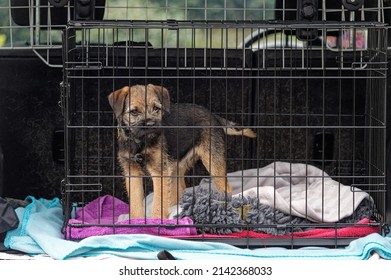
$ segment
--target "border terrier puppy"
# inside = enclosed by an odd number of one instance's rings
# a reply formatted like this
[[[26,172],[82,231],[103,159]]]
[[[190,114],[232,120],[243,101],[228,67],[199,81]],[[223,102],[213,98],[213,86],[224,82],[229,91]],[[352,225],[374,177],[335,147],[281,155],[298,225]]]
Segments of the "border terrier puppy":
[[[131,217],[138,218],[145,216],[143,204],[144,197],[143,180],[145,172],[152,177],[154,195],[151,215],[155,218],[167,218],[169,214],[169,208],[178,202],[185,188],[185,173],[200,159],[213,179],[218,191],[230,193],[232,189],[227,181],[226,172],[225,138],[224,133],[231,135],[241,135],[252,138],[257,136],[251,129],[241,129],[235,123],[213,114],[204,107],[193,104],[170,104],[170,98],[168,90],[161,86],[149,84],[147,86],[143,85],[127,86],[111,93],[108,98],[118,123],[118,159],[122,169],[130,205]]]

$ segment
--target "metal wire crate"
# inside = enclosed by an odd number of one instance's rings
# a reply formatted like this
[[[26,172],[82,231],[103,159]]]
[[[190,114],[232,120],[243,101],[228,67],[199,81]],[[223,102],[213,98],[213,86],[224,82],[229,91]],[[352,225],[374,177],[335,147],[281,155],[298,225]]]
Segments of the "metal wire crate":
[[[61,33],[69,20],[168,20],[172,19],[179,20],[277,20],[297,20],[297,10],[296,1],[280,0],[270,0],[220,1],[211,0],[207,1],[187,0],[183,1],[165,0],[124,0],[120,1],[102,0],[90,1],[90,7],[79,0],[64,0],[60,1],[54,0],[0,0],[0,46],[2,50],[30,49],[43,61],[49,66],[61,68],[62,65],[57,63],[55,49],[61,49]],[[364,21],[389,22],[389,4],[384,0],[364,1],[355,1],[356,5],[345,0],[337,1],[309,1],[316,4],[317,12],[313,15],[317,20],[332,21]]]
[[[382,232],[386,217],[385,147],[386,139],[387,26],[380,22],[315,22],[308,26],[295,22],[235,21],[75,21],[68,24],[64,37],[64,74],[62,106],[65,118],[65,176],[63,188],[66,217],[64,232],[68,239],[79,239],[87,236],[91,228],[103,233],[145,232],[193,240],[215,240],[245,247],[277,245],[291,247],[309,245],[342,246],[366,232]],[[234,186],[234,196],[217,194],[206,167],[198,163],[184,177],[188,188],[171,209],[170,217],[149,218],[151,200],[153,196],[151,178],[143,175],[146,199],[142,207],[146,218],[132,217],[124,184],[129,178],[122,174],[117,158],[117,134],[118,126],[107,96],[120,87],[136,85],[152,84],[164,86],[170,94],[171,107],[181,103],[202,105],[214,114],[234,122],[241,128],[250,128],[258,134],[255,139],[238,136],[225,136],[225,149],[228,179]],[[161,126],[163,133],[171,128],[183,134],[196,127]],[[303,31],[316,31],[316,38],[298,39],[298,34]],[[285,196],[285,208],[279,208],[278,195]],[[302,198],[302,211],[297,210],[296,199]],[[86,218],[92,213],[101,213],[91,221]],[[282,182],[286,182],[282,192],[277,187]],[[329,220],[330,211],[334,213],[334,220]],[[70,214],[74,209],[78,214],[77,218]],[[212,123],[207,128],[217,128]],[[190,217],[191,222],[182,222]],[[315,231],[322,234],[310,235]]]

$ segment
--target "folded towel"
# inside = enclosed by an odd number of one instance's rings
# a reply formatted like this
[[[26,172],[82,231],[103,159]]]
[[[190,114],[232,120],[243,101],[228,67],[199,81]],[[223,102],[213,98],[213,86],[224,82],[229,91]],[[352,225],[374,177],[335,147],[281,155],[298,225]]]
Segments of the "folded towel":
[[[104,254],[140,259],[157,259],[158,251],[167,250],[177,259],[201,259],[205,260],[230,259],[262,259],[266,258],[283,259],[368,259],[373,252],[378,253],[382,258],[391,259],[391,238],[383,237],[378,234],[371,234],[365,237],[352,241],[348,247],[339,249],[327,249],[319,247],[314,247],[299,249],[265,248],[252,250],[237,248],[228,244],[216,242],[204,242],[188,241],[142,234],[128,235],[121,234],[91,237],[84,239],[79,242],[64,240],[61,233],[61,229],[64,221],[62,208],[58,198],[50,201],[29,197],[30,204],[25,208],[18,208],[16,212],[20,221],[18,228],[7,232],[5,245],[9,248],[32,254],[46,254],[55,259],[68,259],[74,257],[81,257],[98,256]]]
[[[70,219],[67,224],[65,237],[68,239],[81,239],[92,236],[97,236],[111,234],[149,234],[166,236],[189,235],[194,235],[197,233],[190,218],[186,217],[179,219],[161,219],[145,218],[119,220],[119,217],[129,212],[129,205],[118,199],[110,195],[106,195],[90,202],[84,207],[77,210],[74,219]]]

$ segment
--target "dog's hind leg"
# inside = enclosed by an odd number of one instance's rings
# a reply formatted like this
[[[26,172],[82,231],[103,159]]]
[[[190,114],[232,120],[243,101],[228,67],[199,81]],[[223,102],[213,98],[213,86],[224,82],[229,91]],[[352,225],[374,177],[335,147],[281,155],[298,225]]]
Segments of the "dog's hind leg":
[[[217,190],[221,193],[225,192],[230,193],[232,192],[232,188],[227,180],[227,172],[226,163],[225,148],[223,144],[212,140],[208,143],[206,141],[199,146],[197,152],[203,164],[210,174],[212,178],[215,183]]]

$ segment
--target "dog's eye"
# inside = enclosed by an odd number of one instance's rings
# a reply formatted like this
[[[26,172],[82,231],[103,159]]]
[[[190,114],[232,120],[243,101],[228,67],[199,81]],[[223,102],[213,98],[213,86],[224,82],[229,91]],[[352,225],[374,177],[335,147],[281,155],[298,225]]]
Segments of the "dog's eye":
[[[158,112],[162,109],[160,107],[154,106],[153,109],[154,112]]]
[[[130,111],[130,114],[134,116],[137,116],[141,113],[135,109],[134,109]]]

